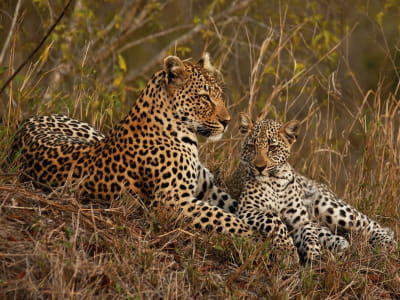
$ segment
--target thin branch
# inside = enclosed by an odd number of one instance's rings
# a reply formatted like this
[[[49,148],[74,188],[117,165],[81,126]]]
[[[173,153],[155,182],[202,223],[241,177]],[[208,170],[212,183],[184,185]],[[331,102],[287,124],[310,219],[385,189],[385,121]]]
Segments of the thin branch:
[[[262,61],[267,51],[269,45],[273,38],[274,33],[270,30],[266,35],[266,36],[262,43],[259,53],[259,55],[255,64],[252,68],[250,78],[249,100],[248,109],[248,114],[251,115],[251,112],[253,108],[253,104],[255,97],[256,94],[259,88],[257,88],[257,84],[258,84],[260,79],[264,72],[265,68],[263,65]]]
[[[11,82],[15,77],[26,65],[39,50],[43,45],[47,39],[61,20],[65,14],[70,5],[72,1],[73,0],[69,0],[61,13],[57,19],[52,25],[46,34],[42,39],[38,45],[30,54],[25,60],[17,69],[6,81],[3,85],[0,90],[0,94],[3,93],[6,88]]]
[[[144,74],[152,69],[159,64],[162,59],[170,49],[174,48],[176,45],[185,43],[194,37],[198,33],[209,26],[208,24],[199,24],[185,34],[176,39],[172,41],[165,47],[144,66],[143,67],[132,72],[125,77],[125,82],[129,82],[134,80],[138,76]],[[216,22],[221,19],[228,16],[237,11],[244,9],[250,4],[251,0],[245,0],[241,1],[235,1],[224,11],[215,16],[213,20]]]
[[[125,45],[116,51],[119,53],[121,53],[131,48],[144,43],[148,41],[156,38],[161,37],[174,32],[191,27],[191,25],[181,25],[163,31],[152,34],[138,40],[125,44]]]
[[[54,71],[50,74],[46,90],[43,96],[43,102],[47,108],[48,108],[52,99],[54,91],[58,89],[61,81],[63,78],[63,73],[71,67],[72,67],[73,59],[71,59],[65,62],[62,62],[63,53],[57,53],[54,62]],[[81,18],[79,12],[84,10],[85,8],[82,0],[76,0],[74,4],[71,8],[71,16],[68,22],[67,28],[67,32],[75,32],[79,26],[79,22]],[[63,37],[65,44],[69,45],[73,44],[73,36],[68,34]]]
[[[207,24],[199,24],[187,33],[172,41],[165,47],[155,56],[151,59],[149,63],[142,67],[132,72],[126,77],[125,82],[133,81],[137,76],[144,74],[149,71],[155,66],[158,65],[163,58],[170,49],[175,47],[176,45],[185,43],[186,42],[193,38],[195,35],[208,26]]]
[[[9,42],[10,42],[12,34],[13,34],[18,17],[21,4],[21,0],[18,0],[18,1],[15,8],[14,17],[13,17],[11,26],[6,40],[3,46],[0,56],[0,64],[1,64],[4,58],[6,50],[7,50]]]
[[[121,32],[117,34],[117,36],[112,39],[110,43],[100,49],[98,56],[95,61],[96,62],[102,61],[111,56],[122,43],[126,39],[130,36],[131,33],[146,25],[151,19],[151,15],[152,11],[147,9],[142,9],[138,15],[135,15],[136,11],[136,7],[132,10],[129,9],[125,11],[129,11],[128,12],[127,16],[123,17],[126,21],[125,22],[124,27]],[[166,1],[162,4],[161,11],[167,5],[168,1]],[[95,43],[100,40],[101,39],[97,39]]]

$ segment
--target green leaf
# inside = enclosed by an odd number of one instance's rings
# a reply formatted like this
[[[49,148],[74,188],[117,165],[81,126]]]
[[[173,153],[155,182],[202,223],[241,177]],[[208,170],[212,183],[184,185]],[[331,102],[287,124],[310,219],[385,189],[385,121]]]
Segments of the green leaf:
[[[128,71],[127,70],[127,66],[126,62],[123,57],[122,55],[118,55],[118,65],[120,69],[124,72]]]

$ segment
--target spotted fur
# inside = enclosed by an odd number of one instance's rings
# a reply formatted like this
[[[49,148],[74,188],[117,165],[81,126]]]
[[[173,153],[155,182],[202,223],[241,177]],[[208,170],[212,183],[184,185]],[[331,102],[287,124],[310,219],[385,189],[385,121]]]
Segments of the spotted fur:
[[[253,123],[247,115],[241,114],[241,132],[246,134],[242,146],[241,165],[234,176],[239,177],[243,183],[239,188],[241,192],[239,203],[238,215],[255,230],[263,230],[278,217],[291,233],[292,238],[300,253],[306,259],[311,260],[320,256],[321,246],[333,250],[343,252],[349,245],[348,241],[341,234],[355,231],[367,235],[372,245],[394,245],[393,236],[389,229],[384,228],[335,196],[325,185],[319,184],[300,175],[293,169],[287,161],[292,146],[297,138],[299,127],[299,121],[292,121],[282,124],[274,120],[263,120]],[[282,233],[281,238],[286,239],[289,244],[291,240],[281,226],[275,229]],[[275,217],[271,218],[267,213],[275,213]],[[270,225],[267,230],[272,230]]]
[[[33,117],[26,121],[16,134],[12,149],[25,175],[24,179],[29,179],[43,186],[58,187],[70,184],[76,184],[79,198],[97,199],[108,202],[126,193],[132,193],[138,196],[149,206],[157,206],[162,203],[165,207],[176,210],[188,218],[194,228],[246,236],[252,234],[250,227],[232,213],[236,210],[237,202],[215,185],[211,174],[199,161],[197,134],[216,140],[223,134],[230,119],[230,116],[223,102],[223,93],[220,85],[218,72],[211,66],[208,54],[196,64],[185,62],[174,56],[165,57],[162,70],[154,74],[126,117],[115,126],[108,135],[104,136],[86,124],[61,115],[53,115],[45,117]]]
[[[354,234],[366,237],[369,243],[373,247],[382,247],[386,249],[393,249],[396,245],[393,232],[390,228],[384,227],[364,214],[360,212],[333,193],[328,186],[309,179],[301,175],[297,176],[305,192],[305,196],[304,203],[308,210],[311,217],[318,220],[318,222],[327,228],[332,232],[344,235]]]

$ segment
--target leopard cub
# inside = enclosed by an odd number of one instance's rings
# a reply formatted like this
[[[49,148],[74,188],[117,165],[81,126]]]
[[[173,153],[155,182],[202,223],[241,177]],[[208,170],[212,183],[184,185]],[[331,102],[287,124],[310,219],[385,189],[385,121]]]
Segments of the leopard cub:
[[[294,243],[302,259],[311,260],[320,257],[321,247],[341,252],[348,248],[349,244],[345,237],[337,234],[347,233],[356,231],[367,236],[372,245],[394,245],[393,233],[380,225],[338,198],[325,185],[314,182],[297,173],[287,161],[292,147],[297,138],[300,124],[296,119],[283,124],[274,120],[261,120],[254,123],[247,114],[240,114],[240,132],[245,135],[242,144],[241,162],[233,177],[233,181],[237,181],[231,194],[235,197],[235,188],[239,199],[238,216],[254,229],[268,234],[279,243]]]

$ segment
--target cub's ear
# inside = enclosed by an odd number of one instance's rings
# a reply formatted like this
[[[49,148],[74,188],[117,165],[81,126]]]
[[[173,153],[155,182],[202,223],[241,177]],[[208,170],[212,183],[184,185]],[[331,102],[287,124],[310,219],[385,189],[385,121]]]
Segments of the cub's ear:
[[[280,130],[281,135],[288,141],[289,145],[292,145],[296,140],[299,133],[300,126],[300,122],[296,120],[292,120],[282,125],[282,126]]]
[[[183,85],[184,85],[186,81],[188,76],[183,62],[182,63],[181,59],[175,56],[169,56],[164,59],[164,64],[163,68],[167,75],[166,82],[167,80],[167,85],[174,88],[178,88]]]
[[[249,132],[253,127],[253,122],[249,116],[245,113],[240,113],[239,118],[239,122],[240,122],[239,126],[239,130],[241,134],[245,134]]]

